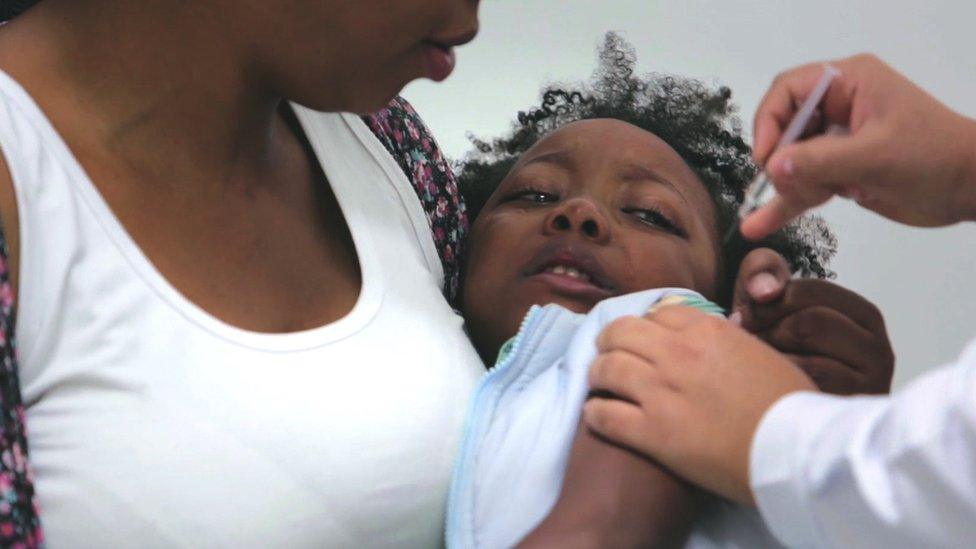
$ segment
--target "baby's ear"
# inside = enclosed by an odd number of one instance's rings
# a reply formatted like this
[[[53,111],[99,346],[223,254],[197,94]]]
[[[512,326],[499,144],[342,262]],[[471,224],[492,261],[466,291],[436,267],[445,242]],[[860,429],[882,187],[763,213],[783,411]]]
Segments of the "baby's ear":
[[[732,314],[740,314],[741,324],[748,328],[751,317],[752,308],[754,304],[770,303],[782,297],[791,275],[788,263],[780,254],[770,248],[759,248],[748,253],[739,265],[739,271],[735,282],[732,306]]]

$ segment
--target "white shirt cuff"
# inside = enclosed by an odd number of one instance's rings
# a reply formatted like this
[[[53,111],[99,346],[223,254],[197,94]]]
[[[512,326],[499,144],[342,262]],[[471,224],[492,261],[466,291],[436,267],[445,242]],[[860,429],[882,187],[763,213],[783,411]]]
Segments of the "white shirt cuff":
[[[750,484],[760,512],[767,525],[780,542],[791,547],[820,547],[829,545],[817,523],[806,481],[805,460],[812,455],[818,435],[835,421],[837,416],[859,401],[852,399],[812,392],[797,392],[783,397],[766,412],[753,438],[750,454]]]

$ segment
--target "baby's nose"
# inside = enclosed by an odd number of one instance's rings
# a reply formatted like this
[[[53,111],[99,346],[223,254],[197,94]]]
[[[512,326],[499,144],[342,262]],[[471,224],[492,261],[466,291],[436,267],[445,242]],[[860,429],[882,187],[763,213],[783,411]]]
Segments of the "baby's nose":
[[[591,200],[578,198],[567,201],[550,215],[546,222],[548,231],[554,233],[578,231],[586,238],[599,243],[609,242],[610,231],[606,216],[600,210]]]

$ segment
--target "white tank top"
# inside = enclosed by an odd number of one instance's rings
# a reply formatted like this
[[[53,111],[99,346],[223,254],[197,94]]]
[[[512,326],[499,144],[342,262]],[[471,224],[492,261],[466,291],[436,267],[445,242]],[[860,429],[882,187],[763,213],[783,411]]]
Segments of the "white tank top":
[[[190,302],[163,278],[132,240],[47,119],[23,88],[0,72],[0,141],[17,193],[21,238],[17,332],[22,386],[42,523],[50,547],[429,547],[441,544],[446,494],[465,406],[483,367],[464,334],[461,320],[441,297],[442,270],[422,208],[403,172],[358,117],[294,108],[345,215],[360,259],[363,285],[357,304],[345,318],[321,328],[290,334],[258,334],[227,325]]]

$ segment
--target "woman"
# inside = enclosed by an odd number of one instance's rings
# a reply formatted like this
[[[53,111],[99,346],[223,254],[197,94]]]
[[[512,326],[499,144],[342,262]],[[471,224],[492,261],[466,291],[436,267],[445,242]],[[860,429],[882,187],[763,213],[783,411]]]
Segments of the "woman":
[[[324,1],[308,2],[44,0],[0,30],[0,148],[0,213],[9,246],[6,311],[16,299],[20,374],[37,496],[50,546],[194,545],[349,546],[428,546],[440,543],[446,487],[466,396],[483,368],[442,293],[464,225],[449,175],[405,103],[369,119],[317,112],[369,112],[383,107],[405,83],[420,76],[444,80],[454,67],[453,46],[469,41],[477,30],[477,0]],[[7,520],[0,522],[4,545],[40,543],[24,455],[23,416],[10,413],[4,455]],[[9,346],[14,329],[8,315],[5,403],[16,405],[18,381]],[[442,265],[429,223],[438,231]]]

